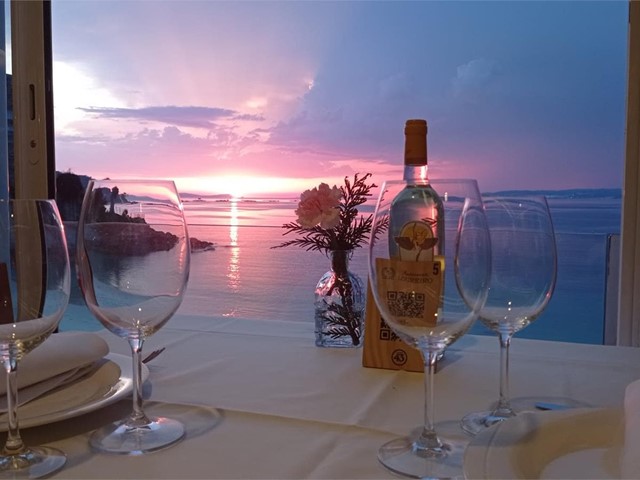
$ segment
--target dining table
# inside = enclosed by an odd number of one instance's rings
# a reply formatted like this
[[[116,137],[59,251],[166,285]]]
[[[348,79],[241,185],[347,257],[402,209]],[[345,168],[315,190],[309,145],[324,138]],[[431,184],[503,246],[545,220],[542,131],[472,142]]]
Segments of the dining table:
[[[372,479],[399,478],[380,464],[375,456],[380,445],[420,427],[424,419],[424,377],[422,373],[362,367],[362,348],[316,348],[313,323],[180,314],[180,310],[164,327],[145,341],[143,353],[164,347],[164,351],[145,366],[148,373],[143,389],[147,414],[173,417],[183,421],[187,433],[181,442],[153,453],[123,456],[93,452],[87,441],[92,430],[126,415],[131,409],[130,395],[85,413],[21,430],[28,445],[48,444],[66,452],[68,462],[53,478],[86,479],[281,479],[304,478],[335,479]],[[591,409],[622,409],[626,386],[640,378],[640,348],[522,339],[515,336],[511,344],[510,393],[515,403],[529,397],[558,403],[568,399]],[[499,342],[494,335],[465,335],[448,348],[435,376],[435,420],[438,431],[465,436],[458,423],[465,414],[489,408],[497,400],[499,381]],[[110,355],[130,356],[128,342],[103,329],[94,332],[108,342]]]

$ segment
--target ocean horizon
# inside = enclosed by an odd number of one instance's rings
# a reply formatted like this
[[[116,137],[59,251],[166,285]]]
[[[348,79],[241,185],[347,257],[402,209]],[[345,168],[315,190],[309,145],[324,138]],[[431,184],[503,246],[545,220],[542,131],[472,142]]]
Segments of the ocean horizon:
[[[541,195],[545,196],[549,199],[559,198],[568,199],[613,198],[622,199],[622,188],[597,188],[545,189],[511,189],[482,192],[482,196],[512,196]],[[239,197],[235,197],[230,194],[220,193],[216,194],[212,193],[204,194],[205,193],[180,192],[181,199],[185,202],[200,201],[255,201],[259,202],[264,201],[297,201],[299,198],[299,194],[289,193],[262,195],[257,194],[253,195],[244,195]],[[372,195],[372,201],[375,201],[375,195]]]

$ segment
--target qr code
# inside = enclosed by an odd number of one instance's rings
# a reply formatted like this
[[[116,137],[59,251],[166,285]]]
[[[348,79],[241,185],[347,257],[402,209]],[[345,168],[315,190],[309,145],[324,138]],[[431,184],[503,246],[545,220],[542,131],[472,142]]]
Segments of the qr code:
[[[392,315],[402,317],[419,318],[424,314],[425,306],[425,296],[423,293],[415,292],[389,291],[387,293],[387,305]]]
[[[391,329],[381,317],[380,322],[380,331],[379,336],[380,340],[387,341],[395,341],[400,339]]]

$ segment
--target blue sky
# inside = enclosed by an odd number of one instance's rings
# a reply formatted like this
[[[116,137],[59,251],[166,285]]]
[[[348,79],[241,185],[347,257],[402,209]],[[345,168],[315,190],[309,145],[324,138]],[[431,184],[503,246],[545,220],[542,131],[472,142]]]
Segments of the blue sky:
[[[401,175],[403,124],[408,117],[428,119],[430,170],[434,177],[476,177],[482,189],[619,187],[621,183],[625,116],[627,2],[566,2],[435,2],[333,2],[53,1],[54,80],[58,169],[97,176],[155,176],[175,178],[181,190],[234,194],[302,190],[323,181],[338,183],[343,176],[370,170],[377,181]]]

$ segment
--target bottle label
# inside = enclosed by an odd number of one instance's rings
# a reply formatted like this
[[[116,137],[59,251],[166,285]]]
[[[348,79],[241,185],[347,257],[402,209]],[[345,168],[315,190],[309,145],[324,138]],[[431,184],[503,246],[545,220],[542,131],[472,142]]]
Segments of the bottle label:
[[[394,317],[394,321],[404,326],[412,327],[437,326],[437,316],[440,305],[443,286],[444,268],[444,256],[435,256],[429,261],[402,260],[381,258],[376,258],[376,264],[378,284],[378,291],[382,300],[386,305],[388,312]]]
[[[410,221],[403,225],[398,236],[393,237],[398,248],[400,260],[415,261],[428,261],[432,262],[434,259],[434,254],[433,249],[438,242],[438,238],[435,237],[433,227],[436,221],[429,219],[418,221]]]

